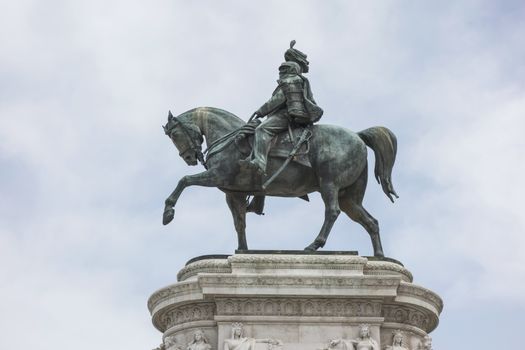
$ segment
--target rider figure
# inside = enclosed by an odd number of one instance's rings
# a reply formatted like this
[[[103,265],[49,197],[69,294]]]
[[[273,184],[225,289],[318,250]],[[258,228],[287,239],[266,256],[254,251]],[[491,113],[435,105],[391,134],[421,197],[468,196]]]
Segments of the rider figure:
[[[266,170],[267,158],[271,141],[275,135],[287,130],[291,122],[298,124],[308,125],[318,120],[322,114],[322,110],[316,105],[311,91],[309,81],[301,74],[308,71],[308,62],[305,54],[293,48],[295,41],[291,41],[290,47],[285,54],[285,58],[286,62],[282,63],[279,68],[279,75],[278,86],[273,93],[271,98],[255,112],[256,118],[261,118],[267,115],[269,117],[256,128],[252,159],[240,160],[241,167],[247,167],[255,170],[260,174],[264,174]]]

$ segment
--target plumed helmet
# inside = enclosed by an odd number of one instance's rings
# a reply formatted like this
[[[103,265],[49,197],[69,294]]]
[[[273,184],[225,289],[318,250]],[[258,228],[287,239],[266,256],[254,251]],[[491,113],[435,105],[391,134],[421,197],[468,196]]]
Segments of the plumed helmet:
[[[301,68],[303,73],[307,73],[309,70],[309,62],[307,59],[307,55],[300,51],[294,48],[295,42],[297,41],[293,40],[290,43],[290,48],[286,51],[284,55],[285,61],[290,62],[294,62],[298,64]]]
[[[295,62],[291,61],[287,62],[283,62],[279,67],[279,72],[285,74],[301,74],[301,68],[299,64]]]

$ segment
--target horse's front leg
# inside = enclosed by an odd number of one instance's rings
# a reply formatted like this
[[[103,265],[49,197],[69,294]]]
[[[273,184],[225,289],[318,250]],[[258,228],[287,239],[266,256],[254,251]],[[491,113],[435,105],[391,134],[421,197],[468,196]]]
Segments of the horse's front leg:
[[[227,203],[231,211],[233,217],[234,223],[238,238],[238,250],[247,250],[248,248],[245,229],[246,229],[246,200],[247,196],[242,194],[226,193],[226,199]]]
[[[163,224],[166,225],[172,221],[174,216],[174,208],[181,194],[186,187],[194,185],[201,186],[210,187],[214,187],[218,186],[218,179],[215,170],[209,170],[195,175],[190,175],[182,177],[174,191],[170,195],[165,201],[165,205],[163,217]]]

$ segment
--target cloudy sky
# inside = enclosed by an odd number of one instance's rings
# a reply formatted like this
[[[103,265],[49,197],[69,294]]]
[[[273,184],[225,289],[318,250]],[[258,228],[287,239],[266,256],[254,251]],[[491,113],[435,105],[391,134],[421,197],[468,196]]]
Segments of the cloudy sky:
[[[168,108],[176,115],[196,106],[218,106],[246,119],[269,97],[275,85],[276,70],[291,39],[297,39],[297,48],[307,53],[311,62],[310,82],[317,101],[325,109],[323,123],[338,124],[357,131],[376,125],[386,125],[398,135],[399,148],[393,178],[400,200],[392,205],[374,182],[370,182],[364,205],[380,222],[385,253],[403,262],[415,275],[415,282],[440,293],[445,303],[439,326],[433,333],[435,349],[517,349],[523,346],[522,328],[525,303],[524,131],[525,127],[525,5],[519,1],[151,1],[121,0],[61,1],[1,0],[0,11],[0,305],[0,349],[151,349],[159,343],[161,334],[152,327],[145,302],[153,291],[175,281],[177,272],[189,258],[204,254],[232,253],[237,243],[223,194],[216,189],[190,188],[182,196],[172,225],[161,226],[162,204],[181,176],[202,171],[197,167],[187,167],[162,131]],[[265,217],[248,217],[248,244],[255,249],[302,249],[314,238],[322,222],[322,203],[316,193],[309,204],[297,199],[268,199]],[[363,255],[373,254],[368,236],[361,227],[340,215],[325,250],[357,250]]]

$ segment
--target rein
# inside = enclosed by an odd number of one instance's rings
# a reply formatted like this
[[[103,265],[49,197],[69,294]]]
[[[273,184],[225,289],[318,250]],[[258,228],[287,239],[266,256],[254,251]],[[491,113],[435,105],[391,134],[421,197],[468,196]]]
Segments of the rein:
[[[208,146],[208,148],[204,151],[205,155],[207,152],[206,162],[212,156],[221,152],[222,151],[233,142],[235,141],[237,135],[244,133],[248,133],[249,134],[255,132],[253,131],[261,121],[257,122],[254,124],[252,121],[255,115],[254,113],[247,123],[221,137]]]
[[[198,161],[208,170],[207,162],[212,156],[221,152],[222,151],[235,140],[235,136],[236,136],[252,121],[253,117],[251,117],[248,123],[230,132],[216,140],[212,143],[203,151],[202,150],[201,144],[196,143],[194,139],[190,134],[194,130],[190,130],[185,123],[175,118],[172,119],[174,124],[167,133],[171,136],[171,132],[178,124],[185,134],[190,141],[190,146],[187,148],[179,152],[179,156],[191,149],[196,153]],[[200,134],[197,136],[202,137]]]

